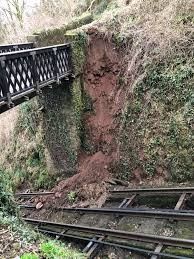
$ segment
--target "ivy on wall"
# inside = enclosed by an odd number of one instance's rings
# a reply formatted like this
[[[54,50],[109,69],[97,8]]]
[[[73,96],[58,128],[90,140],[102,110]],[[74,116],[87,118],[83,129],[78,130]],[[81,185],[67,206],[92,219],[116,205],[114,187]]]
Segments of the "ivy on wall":
[[[194,175],[194,121],[194,66],[192,60],[188,57],[179,58],[175,57],[165,63],[158,63],[150,65],[146,69],[146,77],[136,85],[132,96],[128,103],[126,112],[123,119],[125,123],[124,129],[121,140],[123,149],[124,157],[122,162],[124,169],[128,173],[127,178],[135,169],[139,168],[145,176],[153,177],[157,174],[163,173],[168,175],[168,179],[179,182],[187,180],[193,179]],[[125,155],[128,151],[128,157]]]

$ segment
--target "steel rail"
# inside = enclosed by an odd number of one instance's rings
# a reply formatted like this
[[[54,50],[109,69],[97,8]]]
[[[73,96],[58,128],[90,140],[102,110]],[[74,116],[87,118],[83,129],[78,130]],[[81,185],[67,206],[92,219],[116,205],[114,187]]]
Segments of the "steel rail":
[[[132,189],[116,190],[111,190],[110,193],[113,194],[120,194],[133,193],[131,194],[138,193],[136,194],[143,193],[170,193],[174,194],[189,193],[194,193],[194,187],[177,187],[175,188],[153,188],[137,189]]]
[[[178,256],[165,253],[159,253],[152,251],[140,248],[133,247],[117,243],[113,242],[101,241],[92,239],[93,244],[94,243],[104,245],[121,248],[124,249],[128,250],[131,252],[138,254],[142,254],[150,256],[153,255],[159,256],[164,258],[181,259],[193,259],[190,257]],[[59,236],[63,238],[77,239],[80,240],[90,242],[91,240],[90,238],[78,236],[79,235],[74,235],[62,233],[48,230],[39,228],[39,232],[43,232],[41,233],[57,236]]]
[[[56,193],[52,192],[36,192],[32,193],[15,193],[15,196],[23,196],[27,197],[34,196],[42,196],[53,195]]]
[[[166,219],[173,219],[187,221],[194,221],[194,213],[190,213],[170,212],[164,212],[155,210],[151,210],[139,211],[135,209],[120,209],[114,208],[116,209],[104,208],[66,208],[62,207],[57,209],[60,210],[68,212],[84,213],[97,214],[112,214],[124,216],[133,216],[146,217],[150,217]]]
[[[187,213],[172,211],[170,212],[166,211],[162,211],[150,209],[145,210],[129,209],[106,208],[72,208],[61,207],[57,208],[51,208],[57,211],[62,211],[72,213],[78,213],[93,214],[114,215],[138,217],[144,217],[146,218],[151,217],[161,219],[170,219],[182,221],[194,221],[194,213]],[[20,208],[27,209],[34,209],[37,207],[33,205],[19,205]]]
[[[130,208],[130,210],[137,211],[138,213],[138,211],[142,212],[147,211],[166,212],[175,212],[180,214],[185,213],[187,214],[188,213],[194,214],[194,210],[189,210],[183,209],[175,211],[174,209],[165,209],[159,208],[155,209],[151,208]],[[28,209],[34,209],[37,207],[34,205],[29,205],[23,204],[19,204],[20,209],[21,208]],[[63,207],[56,208],[51,207],[52,209],[59,210],[63,209]],[[69,209],[76,210],[76,208],[67,208]],[[80,208],[83,209],[89,209],[87,208]],[[123,208],[123,209],[127,209],[129,208]],[[112,208],[115,209],[117,208]],[[110,209],[109,207],[108,209]],[[81,211],[80,213],[82,213]]]
[[[22,218],[27,222],[32,224],[41,225],[47,225],[51,226],[64,228],[69,230],[73,230],[86,233],[85,232],[94,234],[107,235],[113,237],[117,237],[123,239],[131,240],[135,240],[140,242],[153,243],[157,244],[160,243],[171,246],[189,248],[193,248],[194,246],[194,240],[186,239],[181,239],[168,237],[151,235],[139,233],[129,232],[118,230],[114,230],[102,228],[98,228],[79,225],[66,224],[47,221],[34,219],[26,218]]]
[[[36,206],[34,205],[18,204],[20,209],[36,209]]]

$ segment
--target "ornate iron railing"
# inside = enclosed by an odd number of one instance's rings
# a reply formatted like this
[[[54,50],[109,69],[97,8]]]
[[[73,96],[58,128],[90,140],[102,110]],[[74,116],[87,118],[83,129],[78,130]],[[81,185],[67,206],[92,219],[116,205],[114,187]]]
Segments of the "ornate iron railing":
[[[20,43],[16,44],[12,44],[4,45],[0,45],[0,53],[4,53],[8,52],[17,51],[23,50],[30,49],[34,48],[34,43]]]
[[[26,50],[1,54],[0,55],[0,113],[23,101],[21,99],[25,97],[31,97],[32,94],[36,95],[39,90],[45,86],[50,85],[54,83],[59,83],[62,78],[67,78],[72,74],[71,59],[71,49],[70,44],[64,44],[55,46],[40,48],[36,48],[32,50]]]

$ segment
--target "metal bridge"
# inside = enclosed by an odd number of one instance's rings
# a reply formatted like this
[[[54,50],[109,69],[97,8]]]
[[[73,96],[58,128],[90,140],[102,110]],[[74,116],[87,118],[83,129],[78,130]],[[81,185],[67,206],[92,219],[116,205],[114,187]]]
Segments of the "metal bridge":
[[[43,87],[49,86],[53,84],[59,84],[62,79],[67,79],[72,74],[71,57],[71,48],[70,44],[65,44],[40,48],[34,48],[33,43],[26,43],[24,44],[4,45],[0,45],[0,113],[1,113],[23,102],[28,99],[33,97],[38,94]]]

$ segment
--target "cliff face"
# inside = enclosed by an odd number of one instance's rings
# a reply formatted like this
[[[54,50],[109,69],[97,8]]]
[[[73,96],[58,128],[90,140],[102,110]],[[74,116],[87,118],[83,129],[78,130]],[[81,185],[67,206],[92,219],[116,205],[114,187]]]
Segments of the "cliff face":
[[[47,178],[52,178],[52,187],[59,176],[59,184],[57,190],[68,187],[72,189],[85,184],[100,183],[108,178],[115,176],[137,184],[143,182],[151,184],[160,185],[168,181],[182,182],[192,180],[194,160],[193,155],[193,81],[194,75],[192,41],[191,29],[193,24],[191,2],[185,7],[176,1],[156,4],[153,0],[153,5],[144,0],[139,6],[132,0],[127,8],[120,9],[115,7],[99,19],[92,17],[95,21],[76,30],[67,31],[68,26],[52,31],[39,33],[36,38],[39,45],[63,43],[64,39],[72,41],[73,59],[75,71],[75,79],[63,85],[44,90],[39,99],[35,101],[35,109],[21,109],[29,114],[28,121],[24,120],[27,125],[20,125],[19,135],[26,137],[17,139],[14,143],[12,151],[8,150],[9,167],[16,161],[27,161],[27,163],[17,163],[17,166],[11,166],[11,170],[18,172],[20,179],[23,171],[31,172],[35,180],[37,175],[42,175],[37,188],[41,187]],[[22,143],[24,138],[31,143],[26,153]],[[13,157],[10,153],[22,146],[23,151],[18,153]],[[28,106],[34,106],[32,101]],[[38,111],[41,106],[45,109]]]
[[[70,190],[82,188],[85,185],[100,184],[111,177],[112,170],[115,168],[115,164],[119,161],[118,152],[118,139],[122,110],[124,105],[123,101],[125,90],[119,83],[119,75],[121,71],[121,57],[119,53],[116,49],[114,43],[103,37],[105,36],[95,29],[89,29],[85,36],[88,38],[88,44],[86,48],[86,57],[83,72],[83,85],[84,107],[82,115],[82,127],[81,144],[78,155],[77,169],[77,173],[70,178],[59,183],[55,190],[60,191]]]
[[[184,182],[193,179],[193,152],[192,137],[193,133],[191,116],[193,108],[191,106],[192,97],[193,67],[188,63],[177,63],[177,56],[172,56],[168,63],[154,62],[135,75],[140,79],[134,84],[134,72],[129,70],[129,64],[126,60],[125,44],[118,44],[114,36],[109,37],[95,27],[84,30],[87,41],[86,50],[86,57],[84,61],[81,92],[84,106],[82,112],[80,143],[77,159],[75,175],[65,180],[60,181],[53,190],[60,193],[61,201],[63,203],[67,192],[74,190],[81,194],[85,187],[93,186],[95,196],[96,185],[100,185],[108,179],[115,176],[135,184],[146,184],[161,185],[167,182]]]
[[[137,183],[145,182],[150,184],[161,185],[167,181],[178,182],[188,181],[193,179],[193,121],[192,117],[193,111],[193,85],[194,73],[193,66],[188,55],[193,55],[194,52],[186,51],[180,60],[179,54],[172,54],[167,61],[153,60],[150,64],[146,66],[147,60],[141,57],[141,53],[139,53],[141,66],[138,71],[133,71],[130,66],[135,66],[131,47],[126,50],[126,43],[118,43],[115,39],[114,35],[110,37],[101,32],[96,27],[87,29],[88,44],[86,52],[87,56],[84,71],[84,90],[90,100],[92,109],[83,114],[83,122],[84,132],[81,150],[81,155],[79,158],[80,172],[85,171],[83,167],[84,159],[91,160],[100,152],[101,156],[106,166],[101,162],[101,174],[105,176],[115,175],[120,178]],[[92,172],[96,170],[91,170],[87,167],[87,171]],[[91,173],[91,180],[94,175]]]

